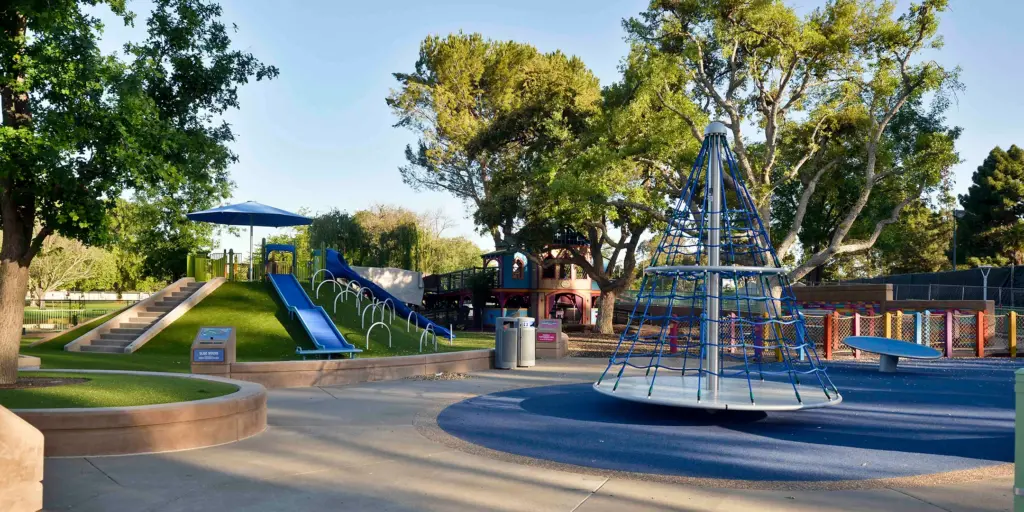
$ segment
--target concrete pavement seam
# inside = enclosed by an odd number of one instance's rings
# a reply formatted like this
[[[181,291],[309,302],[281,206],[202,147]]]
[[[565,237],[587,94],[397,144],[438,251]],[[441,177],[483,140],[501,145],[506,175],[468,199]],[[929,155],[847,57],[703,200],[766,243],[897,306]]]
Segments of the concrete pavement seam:
[[[119,482],[110,475],[97,466],[91,461],[89,457],[84,457],[82,458],[98,471],[105,476],[111,481],[120,487],[124,487]]]
[[[901,494],[934,507],[947,512],[953,512],[952,510],[931,502],[924,499],[901,490],[896,488],[889,488],[889,490],[894,491]]]
[[[592,491],[579,502],[570,512],[576,512],[590,497],[599,492],[602,487],[611,479],[605,478],[598,487]]]
[[[315,387],[334,399],[338,399],[339,398],[321,387],[322,386],[315,386]]]

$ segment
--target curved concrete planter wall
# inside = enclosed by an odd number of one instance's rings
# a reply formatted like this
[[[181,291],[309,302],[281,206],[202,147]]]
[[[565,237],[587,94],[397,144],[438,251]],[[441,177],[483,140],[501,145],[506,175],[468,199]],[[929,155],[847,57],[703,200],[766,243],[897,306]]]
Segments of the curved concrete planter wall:
[[[42,508],[42,489],[44,438],[40,431],[7,409],[0,407],[0,510],[16,512],[38,511]]]
[[[257,384],[207,376],[144,372],[130,372],[66,370],[77,373],[121,373],[204,379],[235,384],[240,387],[237,392],[220,397],[195,401],[132,407],[43,409],[24,409],[12,411],[45,435],[45,456],[85,456],[130,454],[172,451],[217,445],[237,441],[262,432],[266,427],[266,389]]]
[[[256,362],[232,363],[216,370],[227,370],[218,374],[234,379],[258,383],[268,388],[280,388],[351,384],[371,381],[394,380],[412,377],[433,375],[439,372],[457,372],[462,373],[493,368],[493,349],[483,349],[454,352],[391,357],[298,361]]]

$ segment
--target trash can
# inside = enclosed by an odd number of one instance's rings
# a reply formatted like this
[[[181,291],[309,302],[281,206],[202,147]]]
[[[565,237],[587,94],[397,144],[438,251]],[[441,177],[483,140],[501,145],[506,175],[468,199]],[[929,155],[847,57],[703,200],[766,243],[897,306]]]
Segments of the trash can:
[[[518,354],[517,363],[519,367],[531,367],[535,366],[536,356],[536,329],[534,325],[535,318],[525,317],[517,317],[518,343]]]
[[[499,369],[513,369],[517,366],[518,354],[518,344],[519,331],[515,318],[505,317],[498,317],[495,323],[496,328],[495,347],[495,367]]]

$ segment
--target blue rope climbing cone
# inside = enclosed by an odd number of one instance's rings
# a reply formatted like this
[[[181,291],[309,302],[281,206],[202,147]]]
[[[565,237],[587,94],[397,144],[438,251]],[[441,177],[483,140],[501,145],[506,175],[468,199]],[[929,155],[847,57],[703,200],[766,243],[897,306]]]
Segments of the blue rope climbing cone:
[[[704,141],[658,246],[645,273],[627,324],[606,369],[593,387],[598,391],[622,399],[685,407],[746,410],[791,410],[837,405],[843,399],[820,362],[788,280],[730,150],[725,125],[715,121],[706,128]]]

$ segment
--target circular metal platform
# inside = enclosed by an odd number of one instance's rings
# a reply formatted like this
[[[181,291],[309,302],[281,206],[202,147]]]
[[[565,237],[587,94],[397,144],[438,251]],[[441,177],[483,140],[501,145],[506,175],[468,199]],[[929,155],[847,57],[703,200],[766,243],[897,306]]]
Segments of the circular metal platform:
[[[644,376],[622,377],[615,386],[615,378],[609,378],[600,384],[594,383],[593,389],[608,396],[630,401],[678,407],[725,410],[752,411],[788,411],[826,407],[842,403],[842,395],[828,399],[820,386],[797,385],[802,400],[798,401],[792,384],[788,382],[763,381],[754,379],[749,380],[734,378],[720,378],[718,392],[701,389],[701,398],[697,398],[698,380],[696,376],[659,376],[652,391],[650,378]],[[706,384],[706,378],[701,378],[701,385]],[[755,399],[751,403],[751,390]]]

